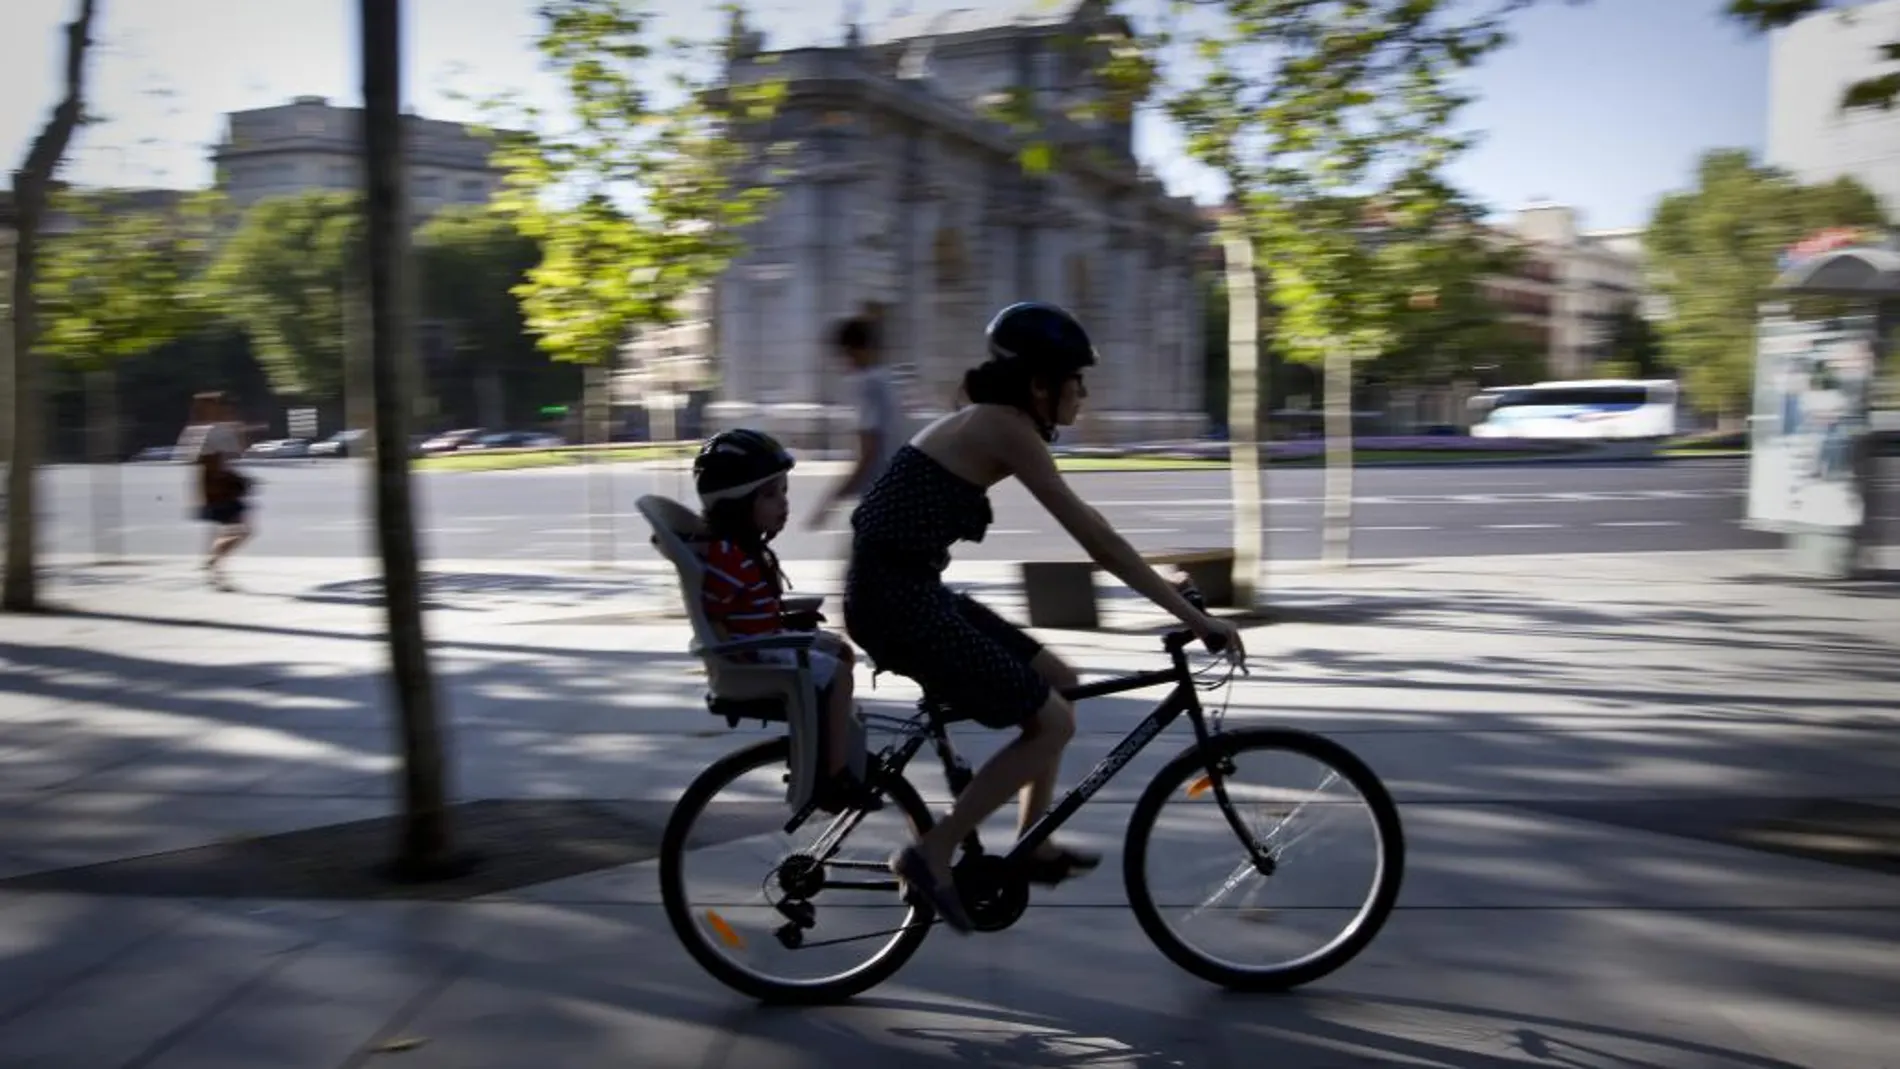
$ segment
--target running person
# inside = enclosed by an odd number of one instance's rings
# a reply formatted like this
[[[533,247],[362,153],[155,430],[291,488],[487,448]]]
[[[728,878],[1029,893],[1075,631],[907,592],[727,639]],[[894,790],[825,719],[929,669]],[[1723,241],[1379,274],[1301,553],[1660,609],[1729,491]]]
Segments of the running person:
[[[914,844],[893,856],[890,867],[955,930],[970,930],[949,874],[956,846],[1020,789],[1019,829],[1026,830],[1051,803],[1064,748],[1075,732],[1074,707],[1057,691],[1076,684],[1075,672],[1052,652],[969,597],[950,591],[941,580],[954,541],[981,541],[993,517],[986,490],[1007,478],[1016,477],[1098,564],[1177,617],[1203,640],[1224,639],[1233,657],[1245,656],[1236,627],[1196,609],[1062,480],[1049,448],[1058,427],[1072,425],[1087,393],[1081,374],[1097,360],[1087,333],[1068,312],[1047,303],[1017,303],[1002,310],[987,327],[989,359],[966,373],[963,387],[971,404],[928,425],[900,448],[856,508],[844,600],[846,633],[879,667],[912,679],[959,714],[993,729],[1018,728],[1021,733],[978,770],[947,816]],[[1100,858],[1049,842],[1033,858],[1030,879],[1051,884],[1095,867]]]

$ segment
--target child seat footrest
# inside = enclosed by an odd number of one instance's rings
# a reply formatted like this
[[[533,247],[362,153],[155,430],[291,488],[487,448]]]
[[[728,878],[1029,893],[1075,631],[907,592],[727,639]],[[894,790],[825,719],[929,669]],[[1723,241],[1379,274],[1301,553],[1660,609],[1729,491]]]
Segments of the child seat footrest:
[[[778,697],[752,698],[720,698],[709,694],[706,698],[708,709],[713,715],[723,717],[736,726],[739,720],[759,720],[769,722],[786,722],[789,718],[786,700]]]

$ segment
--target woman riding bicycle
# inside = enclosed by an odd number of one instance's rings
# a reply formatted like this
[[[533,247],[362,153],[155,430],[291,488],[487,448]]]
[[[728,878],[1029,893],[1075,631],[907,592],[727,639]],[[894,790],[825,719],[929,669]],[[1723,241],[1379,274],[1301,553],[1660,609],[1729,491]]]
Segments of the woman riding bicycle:
[[[1232,656],[1245,656],[1236,626],[1198,611],[1062,480],[1049,447],[1058,427],[1072,425],[1087,393],[1081,373],[1097,361],[1089,336],[1071,314],[1051,304],[1024,302],[1003,309],[987,326],[988,360],[966,372],[963,389],[971,404],[930,424],[897,451],[852,515],[853,539],[843,598],[846,631],[879,667],[910,678],[956,713],[994,729],[1015,727],[1022,732],[977,771],[945,818],[891,861],[892,870],[955,930],[970,929],[949,874],[957,845],[1020,789],[1019,829],[1027,829],[1051,802],[1064,748],[1075,732],[1074,708],[1058,691],[1076,684],[1075,672],[1052,652],[969,597],[949,591],[941,580],[952,542],[981,541],[992,519],[987,489],[1014,476],[1098,564],[1190,627],[1203,640],[1224,639]],[[1029,878],[1048,885],[1094,867],[1100,858],[1048,842],[1037,854]]]

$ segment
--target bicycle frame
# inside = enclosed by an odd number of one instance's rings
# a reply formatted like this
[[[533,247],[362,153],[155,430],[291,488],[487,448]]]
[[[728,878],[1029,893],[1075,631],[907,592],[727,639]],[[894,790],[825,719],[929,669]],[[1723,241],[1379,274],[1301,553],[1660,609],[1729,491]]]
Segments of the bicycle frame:
[[[1211,738],[1184,650],[1193,634],[1175,630],[1163,642],[1173,661],[1169,668],[1129,674],[1063,689],[1061,694],[1073,703],[1169,683],[1175,684],[1167,696],[1076,784],[1015,841],[1005,856],[1012,864],[1026,859],[1184,712],[1194,727],[1197,746],[1207,755],[1211,785],[1220,809],[1244,843],[1248,837],[1229,804],[1210,744]],[[886,765],[885,774],[900,775],[928,739],[934,746],[954,796],[959,795],[972,774],[968,765],[952,745],[935,705],[926,700],[919,703],[929,723],[921,728],[905,721],[909,735]],[[842,829],[835,823],[819,841],[839,839],[858,821],[852,818]],[[965,844],[975,853],[984,850],[974,831]],[[791,820],[788,831],[803,822],[803,812]]]

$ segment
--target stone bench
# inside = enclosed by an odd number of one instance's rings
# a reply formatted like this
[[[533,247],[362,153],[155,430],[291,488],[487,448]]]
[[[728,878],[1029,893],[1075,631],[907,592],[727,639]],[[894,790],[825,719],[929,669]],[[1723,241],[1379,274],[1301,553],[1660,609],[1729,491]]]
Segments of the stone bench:
[[[1023,561],[1020,567],[1030,627],[1061,629],[1095,629],[1101,625],[1094,579],[1100,566],[1087,558],[1079,560]],[[1232,574],[1235,553],[1230,547],[1144,553],[1141,557],[1153,567],[1178,567],[1190,583],[1202,593],[1209,607],[1233,607],[1234,597]]]

